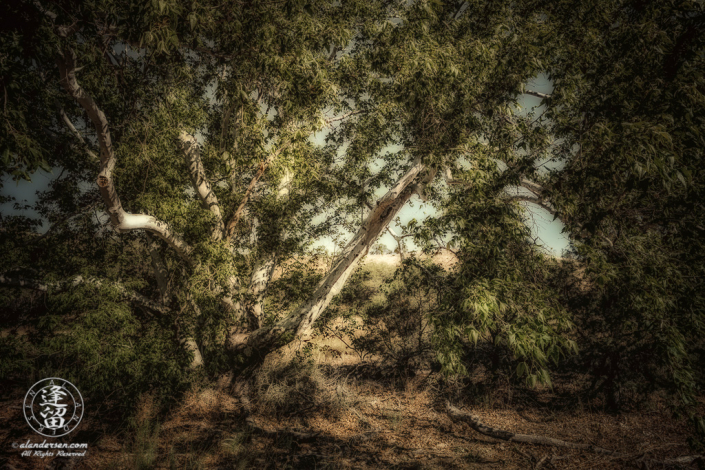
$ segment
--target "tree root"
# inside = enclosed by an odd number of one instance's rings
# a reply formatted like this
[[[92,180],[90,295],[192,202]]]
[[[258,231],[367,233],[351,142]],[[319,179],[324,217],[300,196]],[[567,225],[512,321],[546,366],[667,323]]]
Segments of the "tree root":
[[[584,450],[621,459],[627,459],[631,460],[641,456],[639,460],[662,465],[685,465],[694,463],[698,461],[705,461],[705,458],[701,455],[691,455],[662,460],[647,459],[642,455],[626,454],[589,444],[583,444],[570,442],[544,436],[525,434],[519,434],[491,427],[485,424],[476,416],[468,412],[463,411],[446,402],[446,411],[450,418],[455,422],[459,421],[464,422],[476,431],[487,436],[506,441],[525,444],[549,446]]]

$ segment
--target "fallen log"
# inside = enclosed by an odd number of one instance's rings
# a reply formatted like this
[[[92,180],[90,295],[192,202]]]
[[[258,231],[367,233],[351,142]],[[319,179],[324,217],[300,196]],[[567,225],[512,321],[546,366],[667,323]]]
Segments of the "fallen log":
[[[468,412],[463,411],[446,401],[446,411],[450,418],[455,422],[463,422],[467,424],[476,431],[484,435],[505,441],[525,444],[549,446],[584,450],[621,459],[632,459],[636,456],[632,454],[626,454],[589,444],[575,443],[558,439],[537,435],[513,433],[509,431],[494,428],[482,422],[479,417]],[[675,458],[661,460],[647,459],[651,463],[666,465],[686,465],[701,461],[705,462],[705,458],[701,455],[688,455]]]
[[[453,421],[461,421],[469,424],[471,428],[480,433],[485,435],[506,441],[537,445],[572,448],[592,451],[596,453],[611,455],[615,455],[615,452],[604,448],[588,444],[584,444],[574,443],[543,436],[523,434],[518,434],[492,427],[481,422],[479,418],[471,413],[465,412],[447,403],[446,408],[447,412]]]

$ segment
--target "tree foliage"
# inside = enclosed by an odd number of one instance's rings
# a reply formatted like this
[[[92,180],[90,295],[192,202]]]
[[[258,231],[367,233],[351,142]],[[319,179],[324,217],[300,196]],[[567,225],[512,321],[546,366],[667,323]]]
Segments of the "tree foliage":
[[[380,321],[388,326],[399,320],[399,336],[427,323],[437,357],[447,373],[465,373],[477,352],[487,350],[491,369],[507,366],[530,385],[550,382],[549,368],[578,351],[611,401],[622,383],[650,384],[692,406],[703,379],[695,365],[703,358],[703,36],[703,11],[700,2],[576,1],[303,1],[40,1],[9,0],[0,4],[0,81],[3,103],[0,121],[0,171],[18,181],[43,167],[57,175],[35,205],[49,231],[39,234],[37,219],[3,216],[0,233],[3,318],[3,374],[10,377],[22,368],[70,367],[97,391],[118,380],[125,396],[160,383],[182,388],[188,365],[211,374],[255,368],[271,351],[311,333],[335,296],[342,292],[359,264],[407,203],[418,198],[436,211],[430,219],[403,225],[395,240],[411,237],[428,252],[435,243],[457,254],[457,269],[442,275],[430,267],[410,261],[387,289],[387,308],[400,316]],[[539,250],[525,219],[540,209],[563,221],[585,283],[567,294],[559,263]],[[326,237],[336,241],[336,256],[323,260],[311,248]],[[554,88],[550,95],[529,90],[530,81],[545,75]],[[522,111],[525,95],[540,96],[542,105]],[[415,294],[437,296],[422,308]],[[422,323],[402,324],[411,310]]]

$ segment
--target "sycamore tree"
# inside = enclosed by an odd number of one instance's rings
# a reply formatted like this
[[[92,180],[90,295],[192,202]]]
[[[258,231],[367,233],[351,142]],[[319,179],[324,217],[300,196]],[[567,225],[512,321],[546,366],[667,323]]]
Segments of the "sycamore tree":
[[[140,4],[101,2],[93,4],[11,2],[5,5],[3,43],[3,83],[8,111],[3,119],[4,170],[20,178],[40,166],[62,173],[40,200],[40,212],[52,224],[45,235],[22,232],[31,246],[5,261],[3,283],[53,292],[84,286],[105,290],[159,316],[171,317],[196,366],[209,354],[238,365],[260,360],[269,352],[309,332],[334,295],[338,293],[359,262],[413,194],[426,199],[444,175],[452,185],[452,171],[477,158],[533,159],[512,154],[512,148],[487,148],[485,136],[492,132],[514,136],[524,124],[511,109],[525,82],[541,69],[533,51],[541,25],[530,11],[508,2],[491,5],[377,2],[198,3],[160,2]],[[262,305],[276,265],[301,253],[314,240],[337,226],[347,227],[353,236],[306,300],[285,314],[266,316]],[[100,241],[114,250],[127,245],[121,260],[107,258],[96,246]],[[317,132],[327,132],[326,145],[316,147],[310,138]],[[530,165],[518,165],[507,184],[514,182]]]
[[[547,287],[545,263],[521,220],[526,207],[542,208],[565,222],[586,261],[616,289],[640,262],[623,259],[632,248],[654,252],[676,239],[682,261],[702,253],[692,238],[667,238],[702,229],[697,183],[699,85],[694,84],[701,60],[699,5],[687,3],[641,17],[633,4],[597,1],[579,9],[571,2],[509,1],[201,1],[157,0],[152,2],[11,0],[0,5],[0,79],[3,101],[0,130],[0,169],[15,179],[28,179],[39,167],[58,174],[35,206],[49,230],[40,234],[38,219],[2,217],[0,274],[5,319],[17,332],[3,339],[3,375],[43,358],[48,367],[89,364],[96,384],[124,369],[148,382],[178,379],[177,363],[218,371],[256,366],[272,351],[308,334],[365,256],[413,197],[436,207],[438,216],[424,224],[408,224],[395,239],[414,234],[419,243],[441,237],[457,249],[461,265],[433,323],[442,360],[449,371],[461,371],[456,345],[488,337],[514,355],[520,375],[547,382],[546,362],[572,351],[570,314]],[[283,309],[268,309],[275,272],[309,257],[311,245],[325,237],[347,240],[326,272],[293,282]],[[667,305],[691,312],[669,323],[661,338],[676,338],[702,318],[702,304],[691,281]],[[684,201],[693,209],[685,229],[653,215]],[[639,47],[623,48],[647,22],[653,28],[652,56],[641,57]],[[638,80],[645,60],[662,61],[668,85]],[[556,85],[551,96],[529,90],[526,85],[545,72]],[[527,93],[542,99],[542,110],[523,114],[518,103]],[[683,372],[688,354],[677,344],[668,353]],[[664,285],[649,267],[650,296]],[[627,143],[641,142],[641,157]],[[656,314],[648,327],[665,324]],[[657,116],[644,103],[659,103]],[[600,292],[613,300],[616,290]],[[683,270],[683,279],[700,276]]]

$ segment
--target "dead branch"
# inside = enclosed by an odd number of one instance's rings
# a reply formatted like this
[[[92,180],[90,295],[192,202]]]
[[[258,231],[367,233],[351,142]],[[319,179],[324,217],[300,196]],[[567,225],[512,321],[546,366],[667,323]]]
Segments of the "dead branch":
[[[626,454],[589,444],[583,444],[570,442],[548,437],[536,435],[515,433],[495,428],[485,424],[476,416],[468,412],[463,411],[446,402],[446,411],[451,419],[455,422],[459,421],[464,422],[477,432],[497,439],[524,444],[549,446],[585,450],[596,453],[611,456],[620,459],[633,459],[634,455]],[[695,462],[704,460],[703,455],[689,455],[675,458],[662,460],[646,459],[651,463],[663,465],[677,465],[690,464]]]
[[[537,97],[543,99],[550,99],[552,95],[539,92],[532,90],[527,90],[523,93],[525,94]]]

